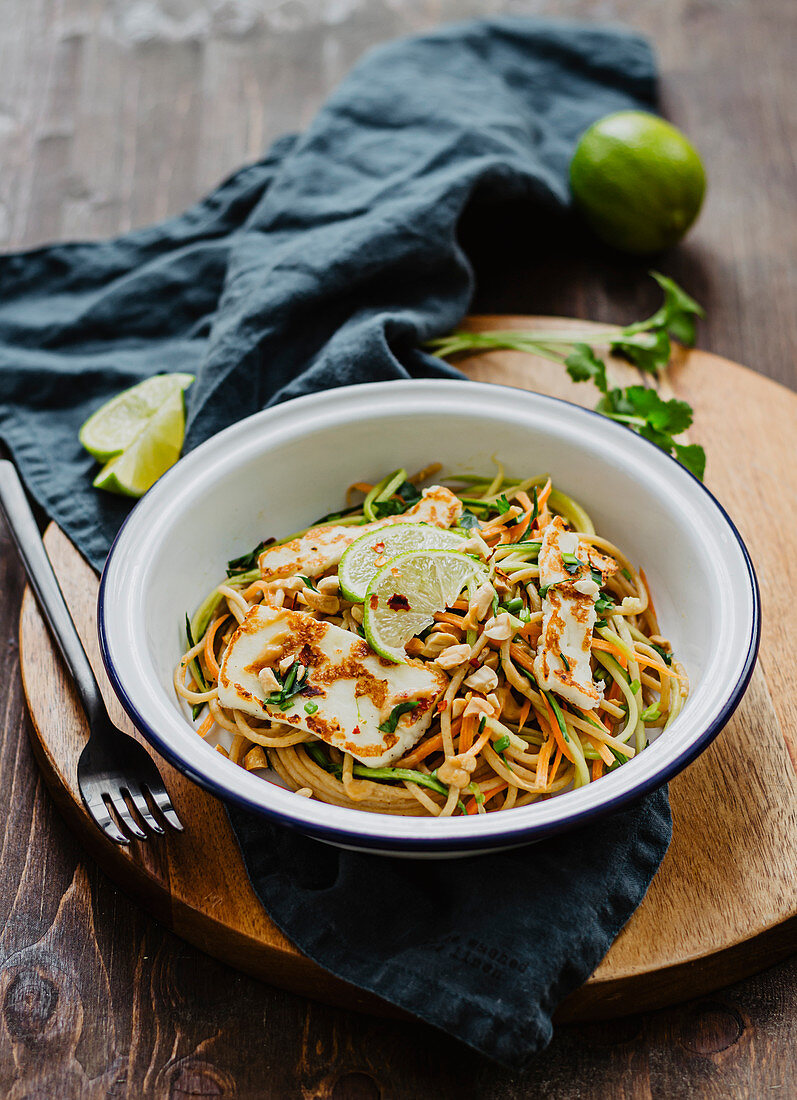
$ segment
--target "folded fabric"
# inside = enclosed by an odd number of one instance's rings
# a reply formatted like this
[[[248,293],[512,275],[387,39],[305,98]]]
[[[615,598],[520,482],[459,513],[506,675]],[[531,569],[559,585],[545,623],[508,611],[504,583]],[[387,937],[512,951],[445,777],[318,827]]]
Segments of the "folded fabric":
[[[366,55],[321,110],[306,133],[278,141],[263,160],[240,171],[185,214],[107,242],[63,244],[0,258],[0,435],[10,448],[32,493],[98,569],[131,502],[92,489],[92,461],[76,441],[81,422],[108,397],[156,372],[185,370],[198,376],[188,393],[187,448],[269,403],[347,383],[411,376],[458,376],[454,369],[420,350],[422,340],[452,328],[466,311],[472,291],[472,272],[456,236],[465,207],[482,201],[525,200],[530,225],[568,207],[567,167],[578,136],[592,121],[614,110],[655,106],[655,65],[647,43],[619,29],[501,17],[446,27],[425,36],[389,44]],[[415,865],[333,850],[231,811],[256,889],[276,923],[319,963],[415,1013],[507,1064],[518,1065],[548,1039],[552,1007],[590,973],[642,896],[669,842],[669,812],[664,791],[634,809],[540,846],[477,860]]]

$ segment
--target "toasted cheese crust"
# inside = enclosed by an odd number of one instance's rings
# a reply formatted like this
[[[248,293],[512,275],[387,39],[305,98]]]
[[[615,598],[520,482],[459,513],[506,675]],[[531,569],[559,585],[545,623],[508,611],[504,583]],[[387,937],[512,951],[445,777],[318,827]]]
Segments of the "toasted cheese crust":
[[[338,564],[343,554],[350,544],[369,530],[376,530],[395,523],[425,523],[446,529],[455,524],[462,512],[462,503],[450,490],[441,486],[432,486],[422,491],[422,499],[401,515],[385,518],[370,524],[354,526],[338,526],[320,527],[284,544],[265,548],[259,556],[259,566],[264,580],[273,580],[300,574],[310,577],[319,576]]]
[[[540,587],[550,586],[543,600],[542,631],[534,664],[535,675],[540,686],[559,695],[584,710],[595,709],[603,698],[593,680],[591,668],[591,641],[596,620],[595,599],[600,589],[584,568],[573,574],[566,567],[563,555],[580,555],[578,535],[565,529],[564,521],[558,515],[545,528],[539,556]],[[588,556],[585,549],[581,561]]]
[[[436,666],[418,661],[397,665],[380,658],[360,636],[301,612],[259,605],[252,608],[231,638],[219,667],[218,695],[221,705],[307,732],[370,766],[385,766],[399,758],[419,740],[431,722],[435,705],[448,684],[448,677]],[[280,670],[281,683],[291,660],[308,671],[300,693],[293,696],[285,712],[267,703],[260,675],[262,669]],[[393,732],[377,729],[388,721],[395,706],[414,701],[417,706],[399,717]],[[317,708],[308,715],[306,705]]]

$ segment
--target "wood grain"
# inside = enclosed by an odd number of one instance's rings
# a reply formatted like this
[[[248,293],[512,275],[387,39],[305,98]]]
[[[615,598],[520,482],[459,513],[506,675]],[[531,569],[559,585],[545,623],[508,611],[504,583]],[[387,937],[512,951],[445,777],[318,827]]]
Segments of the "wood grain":
[[[793,110],[793,46],[797,17],[794,0],[567,0],[152,0],[0,0],[0,247],[21,248],[55,238],[106,236],[181,209],[285,129],[300,128],[358,55],[375,42],[449,19],[505,11],[627,22],[652,37],[661,61],[664,108],[702,150],[709,176],[708,205],[685,245],[656,261],[708,307],[699,343],[797,388],[795,166],[797,115]],[[694,1003],[608,1023],[561,1027],[527,1074],[508,1074],[422,1027],[335,1009],[245,978],[176,938],[121,894],[77,844],[44,790],[31,756],[19,680],[16,637],[23,573],[0,526],[0,968],[55,929],[51,965],[68,976],[82,1003],[82,1031],[74,1057],[100,1096],[152,1098],[212,1095],[244,1098],[388,1098],[598,1100],[786,1097],[797,1094],[797,960]],[[466,215],[460,235],[476,271],[476,309],[486,312],[544,313],[633,320],[656,303],[642,262],[618,257],[557,225],[541,224],[515,204]],[[72,1097],[45,1059],[20,1071],[0,1023],[0,1095]],[[29,1042],[34,1045],[47,987],[35,981],[30,989]]]
[[[788,725],[794,692],[773,689],[758,669],[738,713],[708,752],[672,784],[674,841],[645,899],[591,979],[560,1009],[560,1019],[586,1019],[657,1007],[708,991],[752,972],[797,944],[797,780],[788,754],[797,726]],[[120,850],[97,831],[81,806],[75,767],[86,737],[85,724],[31,594],[23,602],[21,626],[21,672],[35,731],[34,750],[60,809],[106,871],[154,915],[197,946],[248,973],[332,1003],[378,1011],[394,1011],[313,966],[271,924],[253,892],[221,804],[158,758],[173,800],[186,826],[185,834]],[[743,513],[754,506],[738,489],[744,473],[765,452],[768,399],[775,388],[785,430],[797,433],[797,397],[733,364],[699,351],[680,352],[674,363],[677,393],[696,373],[703,384],[693,397],[701,438],[709,454],[709,484]],[[58,529],[51,525],[46,537],[49,551],[115,721],[135,735],[104,674],[96,641],[96,577]],[[527,355],[502,351],[465,358],[458,364],[472,379],[506,383],[588,403],[594,399],[591,387],[575,384],[553,363]],[[783,564],[797,558],[797,522],[791,535],[773,542],[759,525],[748,532],[765,593],[778,590]],[[782,646],[782,636],[795,626],[791,606],[766,596],[761,668]],[[767,496],[758,483],[749,482],[760,514],[797,488],[797,478],[781,458]],[[553,318],[485,317],[469,320],[470,328],[563,328],[576,323]],[[702,393],[722,392],[728,408],[723,418],[703,416]],[[633,368],[614,360],[610,368],[613,384],[637,380]],[[744,447],[738,443],[742,419],[747,428]]]

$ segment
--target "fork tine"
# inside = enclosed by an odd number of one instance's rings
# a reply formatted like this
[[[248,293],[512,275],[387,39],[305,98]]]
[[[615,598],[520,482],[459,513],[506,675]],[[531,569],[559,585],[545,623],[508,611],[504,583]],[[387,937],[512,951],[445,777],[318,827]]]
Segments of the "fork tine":
[[[164,787],[153,788],[152,784],[145,784],[145,788],[149,793],[168,824],[178,831],[182,832],[184,828],[177,815],[173,807],[170,799]]]
[[[111,794],[110,791],[108,795],[110,799],[114,809],[121,821],[133,836],[139,840],[143,840],[147,838],[147,834],[138,824],[135,820],[126,802],[122,793]]]
[[[155,833],[160,835],[164,835],[164,830],[153,814],[140,787],[135,783],[128,783],[127,791],[137,811],[147,826]]]
[[[84,794],[84,802],[89,813],[96,823],[109,838],[115,843],[126,846],[130,843],[129,839],[118,827],[112,817],[105,802],[100,794],[94,794],[90,799],[86,799]]]

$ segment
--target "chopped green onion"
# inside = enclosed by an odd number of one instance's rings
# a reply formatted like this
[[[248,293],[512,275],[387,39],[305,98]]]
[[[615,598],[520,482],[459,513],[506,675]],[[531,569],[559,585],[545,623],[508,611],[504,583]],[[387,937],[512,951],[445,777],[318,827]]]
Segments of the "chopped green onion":
[[[630,689],[634,695],[639,692],[641,685],[639,680],[635,679],[630,684]]]
[[[486,716],[482,715],[478,725],[477,735],[481,735],[485,727],[486,721]]]
[[[661,717],[658,703],[653,703],[643,710],[640,715],[641,720],[645,723],[652,723],[656,721]]]
[[[311,702],[305,703],[304,710],[309,715],[315,714],[318,709],[318,704]]]
[[[560,651],[559,655],[562,662],[565,668],[568,673],[570,672],[570,665],[568,660],[562,652]]]
[[[398,721],[401,715],[417,708],[419,704],[417,700],[401,702],[394,707],[386,721],[377,727],[379,731],[387,733],[394,733],[396,729]]]
[[[498,753],[502,753],[509,747],[511,742],[509,736],[505,735],[496,740],[493,745],[494,750]]]

